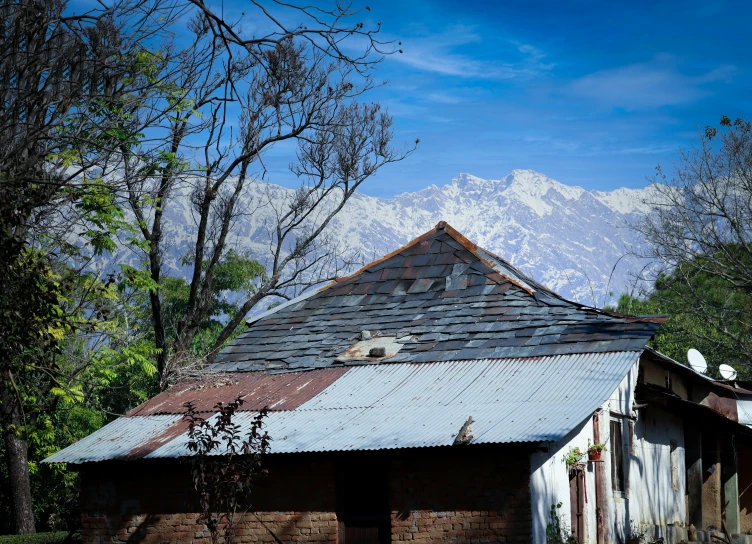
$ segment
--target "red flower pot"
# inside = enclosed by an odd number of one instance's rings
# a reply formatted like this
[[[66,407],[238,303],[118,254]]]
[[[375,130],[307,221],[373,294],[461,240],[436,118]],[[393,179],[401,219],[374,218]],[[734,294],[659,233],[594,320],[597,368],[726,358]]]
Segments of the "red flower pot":
[[[601,459],[602,454],[602,450],[600,451],[588,451],[588,459],[591,461],[596,461]]]

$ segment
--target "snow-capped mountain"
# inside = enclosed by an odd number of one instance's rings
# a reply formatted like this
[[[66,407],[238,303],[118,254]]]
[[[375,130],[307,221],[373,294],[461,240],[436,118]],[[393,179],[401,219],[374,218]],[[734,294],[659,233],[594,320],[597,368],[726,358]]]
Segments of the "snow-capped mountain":
[[[630,249],[639,248],[643,241],[627,226],[649,210],[644,202],[652,189],[619,189],[609,192],[587,191],[580,187],[565,185],[533,170],[515,170],[500,180],[486,180],[467,174],[461,174],[442,187],[434,185],[413,193],[404,193],[391,198],[380,198],[356,193],[328,228],[328,233],[346,247],[359,249],[366,261],[377,258],[395,249],[444,220],[477,244],[507,260],[548,287],[568,298],[587,304],[600,306],[615,300],[606,294],[610,291],[617,296],[634,285],[634,275],[645,263],[629,255]],[[293,189],[258,182],[250,185],[244,206],[254,211],[239,217],[232,231],[231,244],[238,250],[248,249],[263,262],[268,249],[269,235],[265,226],[273,223],[274,206],[249,204],[263,202],[282,205],[294,193]],[[196,229],[188,198],[183,198],[167,212],[166,239],[173,241],[166,264],[179,271],[180,256],[187,253],[190,236]]]

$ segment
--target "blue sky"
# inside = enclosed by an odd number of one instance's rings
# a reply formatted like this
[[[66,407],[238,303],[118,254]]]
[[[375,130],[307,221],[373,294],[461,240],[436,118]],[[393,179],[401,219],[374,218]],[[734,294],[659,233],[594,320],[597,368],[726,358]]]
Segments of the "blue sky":
[[[382,20],[385,33],[402,40],[404,53],[387,59],[378,71],[390,84],[374,94],[395,116],[397,136],[404,139],[421,138],[421,147],[412,158],[379,174],[366,189],[368,193],[385,196],[435,183],[441,185],[462,170],[486,178],[499,178],[516,168],[532,168],[569,184],[577,184],[589,189],[608,190],[622,186],[642,187],[658,163],[668,167],[674,162],[679,148],[691,145],[700,127],[717,122],[721,115],[748,116],[752,113],[752,34],[752,2],[594,2],[580,1],[495,2],[377,1],[371,2],[373,16]]]
[[[443,185],[461,171],[496,180],[516,168],[535,169],[565,183],[601,190],[645,186],[657,164],[670,168],[680,148],[690,146],[705,125],[717,123],[721,115],[752,117],[752,1],[727,1],[534,1],[358,0],[371,6],[365,14],[365,24],[381,21],[384,38],[401,40],[404,53],[387,57],[376,71],[376,78],[388,83],[370,94],[394,115],[397,141],[422,140],[418,152],[403,162],[386,168],[364,185],[364,192],[382,197],[420,189],[430,184]],[[273,150],[267,157],[268,180],[288,185],[297,183],[288,171],[292,148],[287,146]],[[249,0],[223,0],[226,13],[245,11]],[[252,30],[254,22],[245,17],[244,30]],[[334,5],[334,0],[315,0],[317,5]],[[92,0],[72,0],[72,4],[89,4]],[[210,0],[216,8],[222,0]]]
[[[435,183],[441,185],[463,170],[485,178],[499,178],[516,168],[532,168],[566,183],[599,190],[644,186],[658,163],[669,168],[674,162],[679,148],[691,145],[700,127],[717,122],[721,115],[748,116],[752,113],[752,34],[752,2],[584,2],[489,2],[391,1],[377,0],[370,3],[372,18],[382,21],[385,35],[401,39],[404,53],[386,58],[377,75],[388,80],[388,85],[372,94],[394,114],[397,137],[404,140],[421,139],[420,149],[405,162],[390,167],[368,182],[364,192],[383,197]],[[278,169],[271,177],[281,179],[284,173]]]

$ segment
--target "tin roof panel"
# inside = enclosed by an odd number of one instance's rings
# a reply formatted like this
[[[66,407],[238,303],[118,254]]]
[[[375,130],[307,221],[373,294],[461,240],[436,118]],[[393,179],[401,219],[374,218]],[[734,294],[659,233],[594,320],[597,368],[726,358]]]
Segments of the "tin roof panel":
[[[272,438],[271,451],[277,453],[371,450],[451,445],[465,422],[471,417],[472,444],[522,442],[558,441],[587,418],[608,399],[638,359],[640,351],[630,352],[560,355],[544,357],[355,366],[335,374],[331,368],[281,374],[282,380],[273,382],[279,390],[283,382],[292,389],[307,384],[317,384],[318,391],[306,400],[269,413],[264,426]],[[180,415],[143,415],[146,411],[119,419],[76,444],[52,456],[49,461],[78,463],[114,459],[182,457],[189,455],[186,432],[178,427]],[[257,388],[248,391],[249,405],[257,406],[269,398],[289,398],[285,395],[272,395],[257,383]],[[255,412],[241,412],[235,417],[243,432],[250,424]]]

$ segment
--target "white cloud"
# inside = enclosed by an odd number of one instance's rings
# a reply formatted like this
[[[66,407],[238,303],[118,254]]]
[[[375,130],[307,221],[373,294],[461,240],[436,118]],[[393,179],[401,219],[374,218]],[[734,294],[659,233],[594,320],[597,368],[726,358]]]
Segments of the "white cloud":
[[[692,103],[712,93],[707,84],[729,80],[736,70],[733,66],[724,65],[708,72],[692,75],[687,75],[679,71],[674,58],[662,55],[647,63],[640,63],[594,72],[572,82],[569,87],[570,93],[600,102],[610,106],[633,110],[681,105]]]
[[[490,61],[482,60],[458,50],[467,46],[474,46],[480,51],[497,45],[490,40],[484,43],[484,38],[472,27],[458,25],[438,34],[424,37],[404,38],[400,47],[404,52],[396,54],[390,58],[422,71],[437,73],[443,75],[470,78],[495,79],[507,79],[536,76],[553,68],[554,64],[545,62],[545,53],[531,45],[508,42],[508,47],[497,51],[499,60]]]

